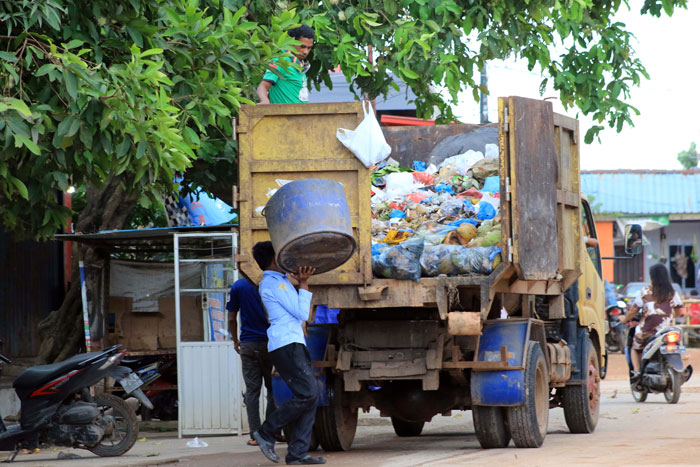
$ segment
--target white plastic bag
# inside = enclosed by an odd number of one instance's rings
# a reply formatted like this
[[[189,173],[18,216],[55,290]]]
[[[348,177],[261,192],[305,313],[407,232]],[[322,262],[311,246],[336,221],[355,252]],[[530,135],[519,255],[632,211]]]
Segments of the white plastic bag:
[[[351,130],[339,128],[336,135],[339,141],[351,151],[367,168],[387,158],[391,152],[391,148],[386,142],[385,138],[369,101],[363,101],[362,106],[363,106],[364,118],[355,130]]]

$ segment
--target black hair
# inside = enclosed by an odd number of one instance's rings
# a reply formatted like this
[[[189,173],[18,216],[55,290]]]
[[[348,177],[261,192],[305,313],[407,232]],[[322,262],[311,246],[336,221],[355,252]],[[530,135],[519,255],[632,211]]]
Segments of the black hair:
[[[673,288],[668,270],[666,268],[663,264],[655,264],[649,270],[652,288],[652,292],[655,303],[661,303],[673,298],[675,291]]]
[[[266,241],[262,242],[259,242],[254,245],[252,251],[253,257],[262,271],[269,269],[272,264],[275,257],[275,253],[274,248],[271,241]]]
[[[292,29],[288,31],[288,35],[292,38],[297,40],[302,37],[310,39],[315,40],[315,33],[313,29],[307,25],[303,24],[301,26]]]

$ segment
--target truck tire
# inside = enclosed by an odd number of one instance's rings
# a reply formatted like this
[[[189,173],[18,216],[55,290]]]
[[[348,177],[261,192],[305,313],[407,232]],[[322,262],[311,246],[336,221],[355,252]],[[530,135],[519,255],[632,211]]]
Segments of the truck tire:
[[[335,377],[327,377],[327,391],[329,402],[329,406],[321,406],[317,408],[314,431],[321,446],[325,451],[342,451],[349,450],[354,439],[358,420],[358,412],[357,408],[352,409],[344,403],[342,379]]]
[[[498,448],[504,448],[508,446],[511,436],[507,422],[507,418],[503,407],[487,406],[472,406],[472,417],[477,438],[481,447],[485,449]]]
[[[586,364],[586,368],[584,368],[584,380],[582,385],[569,385],[564,388],[563,395],[563,407],[566,423],[572,433],[592,433],[595,429],[599,418],[600,400],[600,371],[597,353],[589,337],[586,346],[587,351]]]
[[[392,416],[391,421],[396,435],[400,437],[412,437],[419,436],[422,432],[425,422],[408,421]]]
[[[529,341],[527,349],[525,376],[525,401],[523,405],[507,408],[507,418],[512,438],[516,446],[520,448],[535,448],[541,446],[547,433],[549,409],[549,376],[544,355],[538,342]]]

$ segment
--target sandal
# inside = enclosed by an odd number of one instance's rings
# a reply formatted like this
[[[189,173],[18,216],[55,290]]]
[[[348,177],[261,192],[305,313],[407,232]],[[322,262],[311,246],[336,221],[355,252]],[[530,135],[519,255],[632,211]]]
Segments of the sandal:
[[[259,446],[259,443],[254,439],[250,439],[247,441],[247,445],[252,446]]]

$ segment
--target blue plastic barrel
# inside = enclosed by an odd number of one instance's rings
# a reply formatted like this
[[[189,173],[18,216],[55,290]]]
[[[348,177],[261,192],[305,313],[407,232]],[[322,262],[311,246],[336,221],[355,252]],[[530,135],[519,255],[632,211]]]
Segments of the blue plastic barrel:
[[[318,274],[337,268],[350,259],[356,248],[356,242],[353,236],[351,218],[342,183],[325,179],[302,179],[285,184],[269,200],[263,212],[266,220],[271,240],[275,249],[278,266],[288,272],[297,272],[300,266],[313,266]]]
[[[330,328],[326,326],[317,326],[309,325],[307,331],[306,344],[312,361],[323,361],[330,331]],[[293,397],[291,390],[279,375],[275,373],[272,377],[273,398],[277,407]],[[318,406],[328,406],[328,397],[325,388],[326,378],[322,371],[315,368],[318,397]]]

